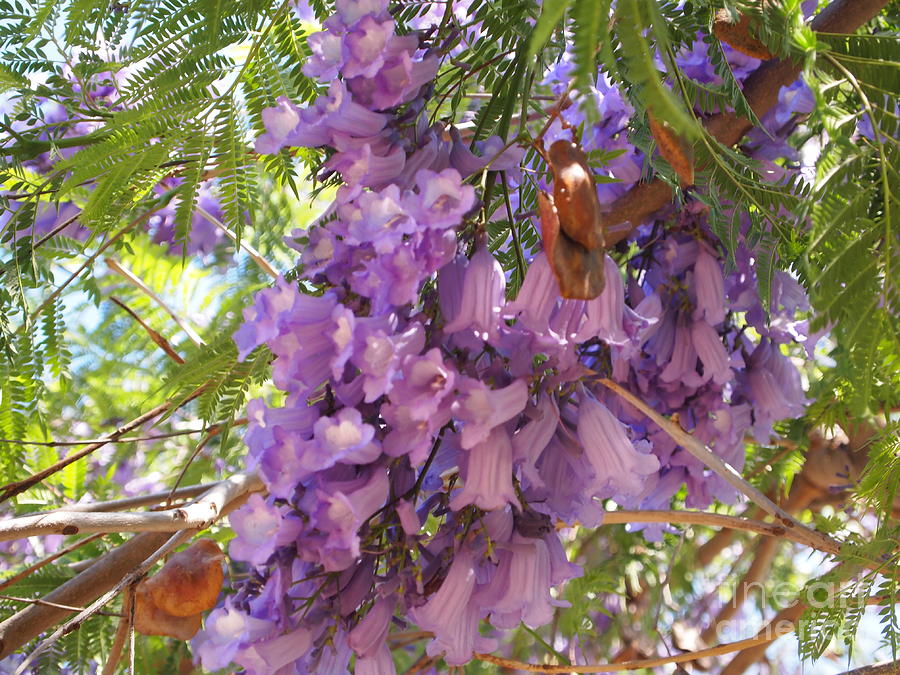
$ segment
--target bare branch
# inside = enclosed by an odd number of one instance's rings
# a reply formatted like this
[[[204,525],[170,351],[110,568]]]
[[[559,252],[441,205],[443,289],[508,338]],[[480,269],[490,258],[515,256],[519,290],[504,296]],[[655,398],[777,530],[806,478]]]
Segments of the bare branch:
[[[771,516],[777,518],[786,528],[794,530],[799,537],[804,537],[805,543],[820,550],[840,551],[840,545],[824,535],[805,526],[773,502],[764,494],[748,482],[729,464],[716,455],[703,444],[676,424],[659,414],[633,394],[616,383],[606,378],[599,378],[598,381],[643,413],[693,456],[709,468]]]
[[[277,279],[279,275],[272,265],[252,246],[247,242],[242,239],[240,242],[240,246],[257,264],[264,272],[274,279]],[[239,242],[237,236],[223,223],[213,215],[199,206],[194,209],[208,221],[220,229],[230,238],[236,243]]]
[[[592,665],[549,665],[533,664],[476,652],[475,658],[509,669],[531,672],[559,674],[580,673],[599,673],[635,670],[679,663],[684,663],[767,645],[783,635],[793,631],[793,623],[790,629],[780,633],[776,631],[747,639],[723,644],[711,648],[689,652],[661,658],[635,660],[618,663],[611,663]]]
[[[48,646],[67,630],[97,611],[131,582],[141,575],[170,550],[200,530],[200,528],[184,529],[173,536],[163,532],[143,532],[95,562],[77,576],[45,596],[44,601],[72,606],[82,606],[93,601],[84,611],[53,634],[44,644]],[[0,660],[66,617],[71,611],[54,607],[31,606],[0,623]],[[195,504],[205,502],[203,508],[208,509],[210,504],[216,507],[211,521],[219,519],[244,503],[249,492],[260,484],[256,474],[241,474],[212,486]]]
[[[193,343],[198,346],[202,346],[205,344],[201,337],[182,319],[151,289],[139,278],[112,258],[108,257],[104,259],[108,267],[120,275],[144,293],[163,309],[184,332]]]
[[[111,551],[87,569],[45,596],[43,601],[72,606],[84,606],[111,588],[124,572],[133,568],[164,543],[169,535],[165,533],[143,533]],[[5,657],[69,615],[71,611],[52,607],[32,605],[0,623],[0,660]]]
[[[178,364],[185,364],[184,360],[174,349],[166,338],[162,336],[159,332],[150,327],[143,319],[122,300],[114,296],[110,296],[110,300],[121,308],[144,329],[152,341],[164,351],[166,355]]]
[[[808,538],[781,525],[741,517],[695,511],[616,510],[604,512],[603,524],[656,523],[689,524],[726,528],[751,532],[777,538],[786,538],[803,545],[810,546]],[[836,555],[839,551],[839,545],[835,542],[825,547],[812,547]]]
[[[97,513],[60,510],[48,513],[9,519],[0,524],[0,542],[38,535],[58,534],[69,535],[105,532],[173,532],[186,529],[205,529],[219,517],[225,505],[247,493],[261,491],[265,487],[257,474],[249,473],[232,476],[214,485],[193,503],[167,511],[134,513]]]

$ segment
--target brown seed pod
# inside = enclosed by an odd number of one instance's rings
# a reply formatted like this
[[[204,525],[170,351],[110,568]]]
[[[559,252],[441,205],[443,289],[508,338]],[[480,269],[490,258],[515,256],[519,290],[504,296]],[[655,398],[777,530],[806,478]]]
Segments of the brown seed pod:
[[[662,120],[657,120],[652,113],[648,111],[649,128],[659,151],[662,156],[676,172],[683,187],[693,186],[694,182],[693,152],[691,146],[680,136],[674,131],[668,123]]]
[[[167,614],[178,617],[186,617],[201,613],[214,607],[220,593],[224,579],[222,567],[224,556],[216,543],[210,539],[204,538],[198,540],[186,549],[173,555],[156,575],[144,582],[155,605]]]
[[[197,633],[201,626],[201,614],[199,613],[189,616],[175,616],[164,611],[156,605],[147,586],[149,580],[139,583],[135,593],[134,618],[134,627],[136,632],[145,635],[158,635],[170,637],[180,640],[189,640]]]
[[[558,140],[551,145],[548,155],[549,162],[553,177],[553,201],[557,211],[560,228],[572,240],[589,250],[594,250],[605,246],[600,205],[597,196],[595,183],[585,153],[574,143],[564,140]]]
[[[727,44],[736,50],[748,56],[764,60],[771,59],[775,57],[762,42],[751,34],[751,21],[749,15],[741,15],[736,23],[732,22],[730,13],[724,9],[719,9],[715,15],[713,25],[713,33],[720,41]]]
[[[605,283],[604,249],[600,247],[590,250],[568,236],[560,227],[560,221],[551,197],[539,191],[538,196],[544,248],[550,265],[559,284],[561,296],[565,298],[590,300],[602,294]]]

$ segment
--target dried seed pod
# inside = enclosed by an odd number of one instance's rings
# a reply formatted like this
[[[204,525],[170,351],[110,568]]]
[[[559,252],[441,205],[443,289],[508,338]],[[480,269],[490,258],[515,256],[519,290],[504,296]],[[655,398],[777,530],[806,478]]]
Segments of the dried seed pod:
[[[189,616],[175,616],[166,612],[158,607],[154,601],[148,586],[149,580],[139,583],[135,593],[134,618],[134,627],[137,632],[144,635],[158,635],[170,637],[181,640],[189,640],[198,632],[201,626],[201,614],[199,613]]]
[[[157,607],[168,614],[178,617],[188,617],[215,607],[224,579],[222,567],[224,556],[216,543],[210,539],[205,538],[198,540],[186,549],[172,556],[158,573],[146,581],[147,589]]]
[[[693,153],[689,144],[671,128],[669,124],[662,120],[657,120],[652,113],[648,111],[649,128],[659,151],[662,156],[676,172],[683,187],[693,186],[694,180]]]
[[[548,155],[549,162],[554,181],[553,201],[557,211],[560,228],[570,239],[591,251],[605,246],[601,215],[601,209],[597,196],[596,187],[586,154],[574,143],[564,140],[558,140],[551,145]]]
[[[716,12],[713,24],[713,33],[720,41],[730,46],[734,49],[748,56],[764,60],[771,59],[775,57],[762,42],[751,34],[751,18],[747,15],[741,15],[736,23],[732,22],[730,13],[726,9],[721,9]]]
[[[560,227],[560,220],[551,198],[540,191],[538,197],[544,247],[550,265],[559,284],[561,296],[565,298],[590,300],[602,294],[605,283],[604,260],[605,250],[601,247],[590,250],[568,236]]]

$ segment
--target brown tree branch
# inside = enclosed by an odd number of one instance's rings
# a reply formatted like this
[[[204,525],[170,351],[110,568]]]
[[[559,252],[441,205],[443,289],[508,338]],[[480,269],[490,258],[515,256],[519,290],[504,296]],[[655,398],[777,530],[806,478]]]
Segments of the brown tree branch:
[[[89,568],[45,596],[44,601],[73,606],[84,606],[112,588],[125,570],[132,569],[165,543],[170,534],[152,532],[139,535],[111,551]],[[67,610],[44,606],[32,605],[0,623],[0,660],[72,613]]]
[[[86,606],[85,610],[58,630],[45,642],[49,644],[79,621],[96,613],[119,592],[143,573],[165,553],[200,530],[196,527],[192,529],[183,529],[174,535],[169,532],[145,532],[114,549],[76,576],[44,597],[43,602],[79,607]],[[60,608],[34,605],[23,610],[0,623],[0,660],[70,615],[72,611]],[[258,477],[254,474],[242,475],[238,478],[217,483],[195,503],[201,503],[205,499],[203,509],[210,510],[210,503],[215,509],[214,521],[221,518],[243,504],[250,490],[257,486]]]
[[[131,513],[89,513],[60,510],[48,513],[9,519],[0,524],[0,541],[5,541],[40,535],[57,534],[69,535],[104,532],[173,532],[186,529],[204,529],[217,519],[226,505],[245,494],[265,489],[257,473],[237,474],[215,484],[203,495],[193,503],[167,511]]]
[[[672,189],[658,178],[648,182],[637,184],[612,203],[604,215],[607,228],[630,222],[629,229],[619,229],[607,232],[607,244],[611,246],[630,235],[634,228],[642,224],[673,199]],[[749,105],[759,119],[777,104],[780,88],[791,84],[801,72],[801,67],[788,61],[771,60],[764,63],[748,77],[743,86],[743,93]],[[888,0],[835,0],[813,19],[811,26],[813,31],[828,33],[852,33],[876,16],[880,10],[888,4]],[[751,122],[733,112],[714,114],[702,122],[706,131],[725,146],[733,146],[753,127]]]

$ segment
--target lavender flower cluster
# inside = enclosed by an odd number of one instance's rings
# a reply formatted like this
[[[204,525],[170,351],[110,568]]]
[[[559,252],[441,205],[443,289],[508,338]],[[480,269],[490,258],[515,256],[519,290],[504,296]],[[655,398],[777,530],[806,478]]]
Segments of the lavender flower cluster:
[[[465,664],[476,651],[491,651],[504,630],[547,625],[562,602],[554,589],[582,572],[565,557],[563,525],[595,527],[603,521],[603,499],[631,508],[664,508],[684,483],[689,507],[734,499],[731,489],[631,407],[591,383],[598,373],[614,378],[664,414],[678,414],[683,425],[739,469],[746,435],[768,439],[775,421],[800,413],[805,402],[799,374],[779,345],[806,339],[804,292],[788,274],[776,275],[770,315],[759,304],[753,247],[742,239],[735,268],[727,273],[701,204],[692,200],[661,229],[649,225],[638,231],[639,254],[620,264],[605,257],[605,291],[593,301],[563,300],[543,252],[534,256],[516,299],[507,299],[507,279],[473,217],[478,195],[465,179],[489,165],[513,181],[523,153],[493,138],[474,155],[455,131],[427,123],[426,104],[440,55],[415,33],[399,36],[385,0],[337,0],[337,12],[310,41],[313,56],[305,72],[330,84],[327,92],[305,110],[284,99],[263,114],[269,132],[257,140],[257,151],[273,152],[289,144],[330,149],[324,169],[343,179],[333,206],[300,247],[303,278],[299,284],[283,280],[258,294],[235,337],[242,359],[264,343],[274,353],[274,384],[286,394],[280,405],[251,401],[246,444],[269,491],[230,516],[235,533],[229,555],[247,564],[251,576],[210,615],[193,648],[207,669],[237,664],[249,673],[347,672],[354,657],[356,675],[395,673],[388,638],[391,628],[415,625],[432,635],[426,652],[452,665]],[[601,78],[589,95],[602,117],[580,139],[586,149],[624,149],[608,169],[621,182],[600,186],[601,201],[609,201],[639,179],[644,160],[624,134],[633,111],[613,85]],[[580,123],[580,106],[571,106],[544,138],[548,144]],[[565,63],[546,81],[553,89],[568,86]]]

